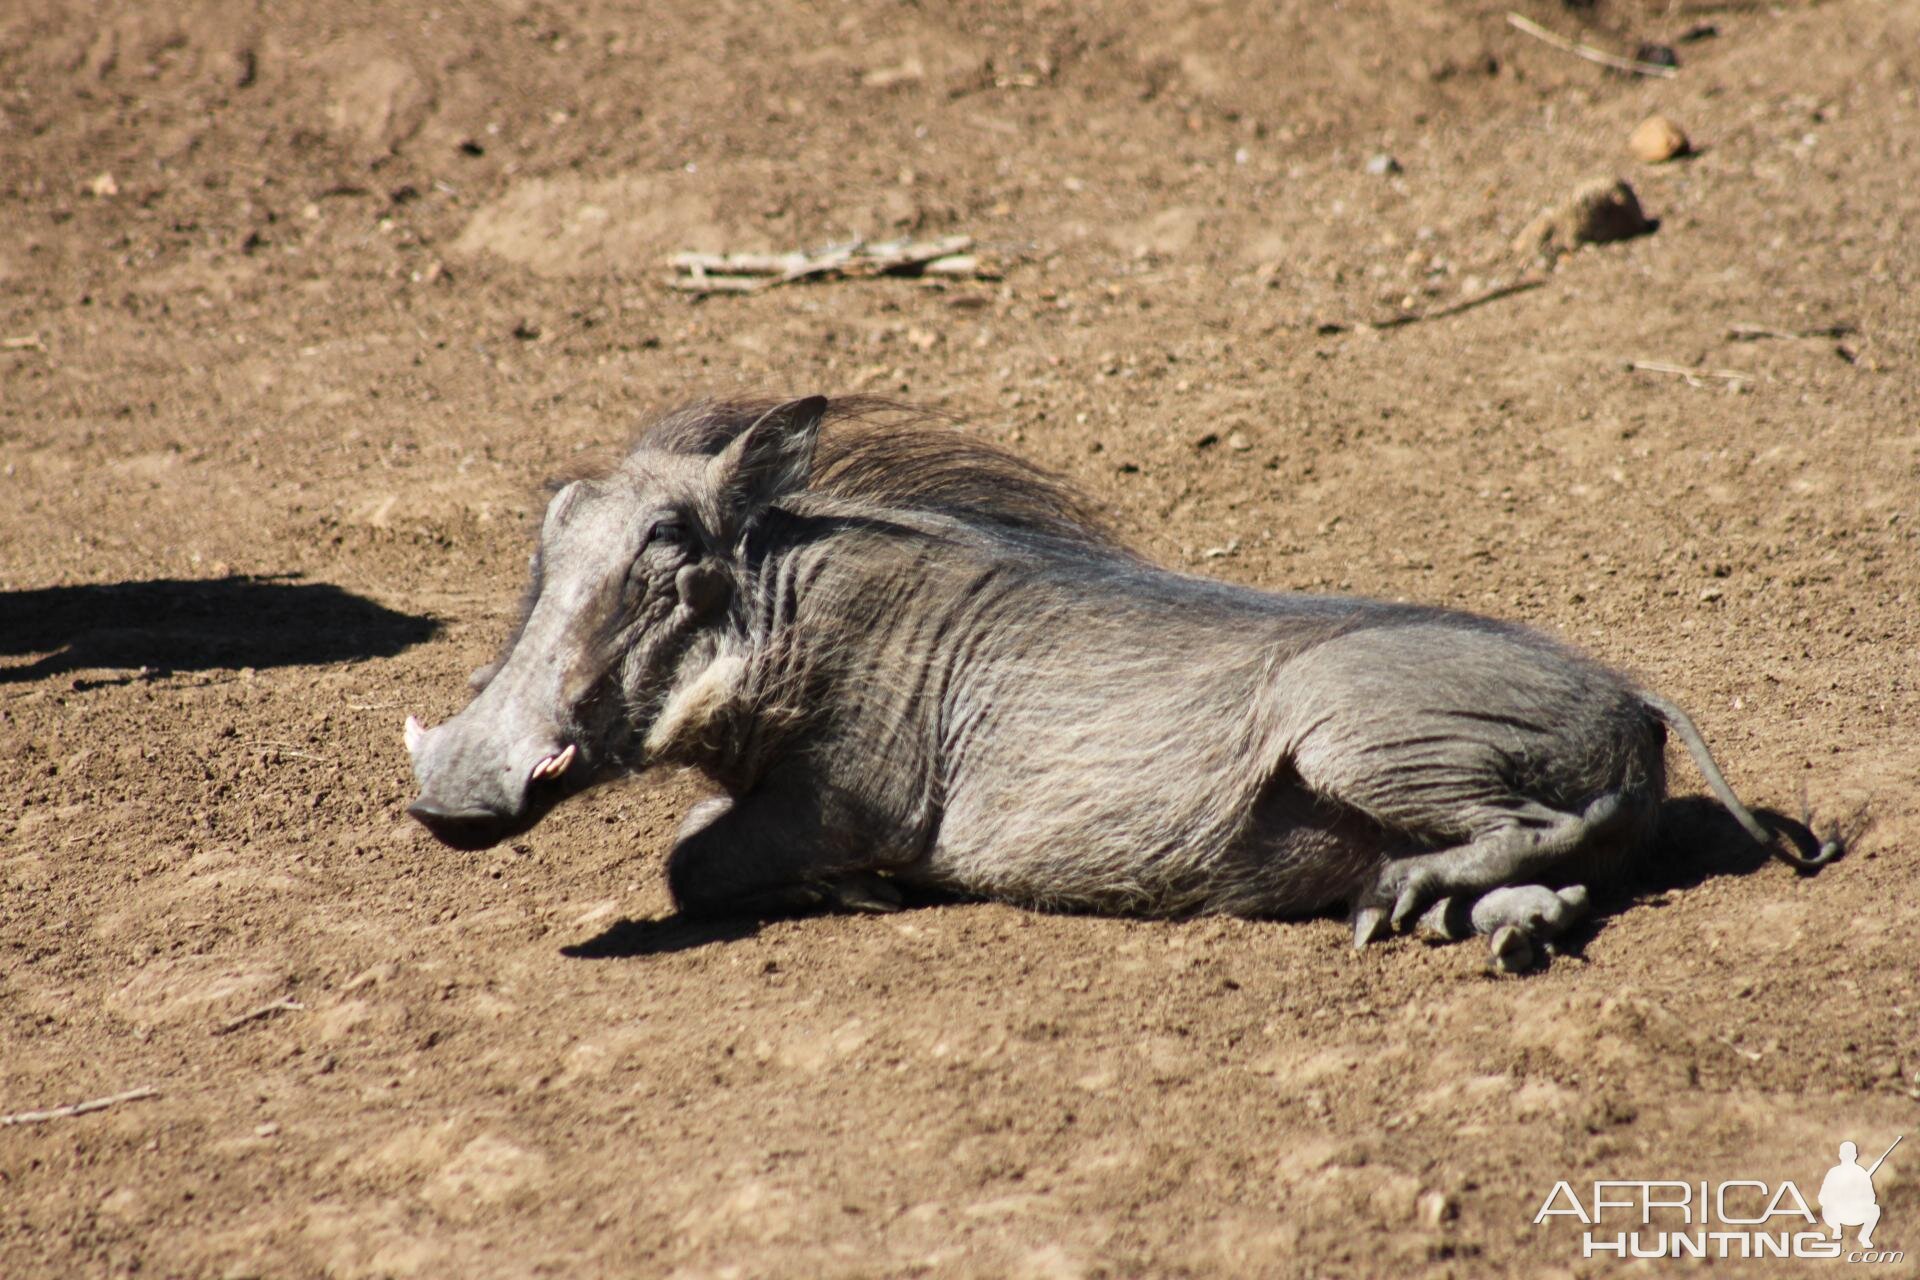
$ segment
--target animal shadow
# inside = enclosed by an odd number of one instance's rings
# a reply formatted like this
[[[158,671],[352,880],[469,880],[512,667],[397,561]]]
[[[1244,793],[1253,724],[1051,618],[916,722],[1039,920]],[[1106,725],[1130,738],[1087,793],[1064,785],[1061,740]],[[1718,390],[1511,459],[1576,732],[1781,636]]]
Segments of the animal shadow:
[[[765,921],[749,917],[694,917],[675,915],[659,919],[645,920],[621,919],[591,939],[559,948],[562,954],[570,958],[592,960],[640,957],[684,952],[715,944],[737,941],[757,935]]]
[[[1743,876],[1758,872],[1776,860],[1771,849],[1757,843],[1717,801],[1704,795],[1670,798],[1662,805],[1658,829],[1651,848],[1627,874],[1612,882],[1594,885],[1593,912],[1578,926],[1555,943],[1558,950],[1578,953],[1610,917],[1669,892],[1684,891],[1721,876]],[[1805,822],[1771,809],[1754,809],[1754,816],[1781,844],[1807,858],[1815,857],[1822,840]],[[1864,811],[1834,823],[1826,838],[1839,840],[1844,849],[1852,846],[1864,833],[1869,823]],[[1821,867],[1799,868],[1800,876],[1817,875]]]
[[[1554,943],[1557,952],[1579,954],[1612,916],[1666,892],[1689,889],[1716,877],[1753,874],[1774,860],[1771,851],[1760,845],[1711,797],[1689,796],[1665,801],[1653,846],[1629,875],[1593,886],[1593,912]],[[797,909],[789,912],[710,916],[675,915],[649,920],[622,919],[587,941],[562,947],[561,954],[577,959],[597,960],[671,954],[755,937],[768,922],[823,914],[817,909]],[[1753,812],[1761,824],[1805,857],[1812,857],[1821,841],[1805,823],[1774,810],[1758,809]],[[967,897],[914,886],[899,886],[905,909],[927,908],[968,901]],[[1840,822],[1831,835],[1850,845],[1865,832],[1864,814]],[[1799,874],[1817,874],[1817,868]]]
[[[319,665],[391,656],[433,636],[440,625],[431,618],[399,612],[330,584],[299,581],[295,576],[236,576],[199,580],[151,580],[0,592],[0,656],[38,655],[32,661],[0,666],[0,684],[31,681],[83,670],[117,669],[136,673],[118,680],[76,682],[76,688],[155,677],[177,671]]]
[[[828,914],[861,914],[811,908],[796,908],[789,911],[696,916],[680,914],[649,920],[622,919],[587,941],[562,947],[560,953],[571,958],[592,960],[639,957],[677,953],[756,936],[766,924],[784,920],[815,917]],[[898,886],[904,911],[967,901],[963,896],[920,886]]]

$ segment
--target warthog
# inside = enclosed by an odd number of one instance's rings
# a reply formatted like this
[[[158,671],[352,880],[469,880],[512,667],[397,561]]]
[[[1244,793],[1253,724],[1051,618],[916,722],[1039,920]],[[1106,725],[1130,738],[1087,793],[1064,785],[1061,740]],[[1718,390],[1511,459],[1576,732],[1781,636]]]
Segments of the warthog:
[[[689,813],[666,860],[670,893],[683,912],[765,912],[819,905],[885,910],[902,882],[1038,906],[1126,913],[1291,915],[1348,909],[1357,946],[1413,924],[1492,935],[1500,962],[1518,968],[1585,907],[1586,886],[1618,878],[1648,841],[1665,789],[1665,730],[1677,732],[1718,800],[1757,841],[1776,842],[1734,795],[1683,712],[1555,641],[1516,625],[1438,608],[1256,591],[1159,568],[1117,543],[1083,499],[1035,468],[959,431],[876,418],[876,406],[811,398],[776,405],[700,404],[658,420],[611,473],[561,488],[545,513],[523,619],[498,663],[475,674],[476,696],[458,716],[430,730],[409,718],[406,737],[422,793],[408,811],[447,845],[479,849],[530,828],[560,799],[603,780],[664,764],[696,768],[717,790]],[[1787,860],[1817,865],[1840,850],[1804,841]]]

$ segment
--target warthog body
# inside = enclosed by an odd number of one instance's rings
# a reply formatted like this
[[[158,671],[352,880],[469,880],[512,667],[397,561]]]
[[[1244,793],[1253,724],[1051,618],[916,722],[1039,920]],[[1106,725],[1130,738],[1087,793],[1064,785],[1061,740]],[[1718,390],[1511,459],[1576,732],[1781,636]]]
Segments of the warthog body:
[[[422,795],[410,811],[448,844],[479,848],[529,827],[558,799],[602,779],[659,765],[695,767],[718,789],[687,818],[668,860],[669,889],[683,910],[771,910],[822,902],[884,907],[891,879],[1039,906],[1118,912],[1292,915],[1349,907],[1359,940],[1447,909],[1479,931],[1551,935],[1585,900],[1576,886],[1616,878],[1648,838],[1664,793],[1664,732],[1679,732],[1719,798],[1757,839],[1769,837],[1727,788],[1685,716],[1605,668],[1526,628],[1442,609],[1252,590],[1157,568],[1112,541],[1081,500],[1029,466],[955,431],[860,421],[863,410],[813,399],[777,406],[702,405],[659,420],[615,471],[562,489],[546,514],[524,623],[465,711],[436,729],[407,728]]]

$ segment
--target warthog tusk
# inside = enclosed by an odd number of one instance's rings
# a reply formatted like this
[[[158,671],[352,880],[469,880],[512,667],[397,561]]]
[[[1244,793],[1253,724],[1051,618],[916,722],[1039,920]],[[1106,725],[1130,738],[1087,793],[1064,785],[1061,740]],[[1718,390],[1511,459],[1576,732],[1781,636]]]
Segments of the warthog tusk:
[[[404,729],[404,735],[406,746],[410,755],[417,753],[420,744],[425,734],[425,730],[414,716],[410,715],[406,718]]]
[[[571,744],[556,754],[548,756],[534,766],[530,777],[540,779],[560,776],[566,772],[577,754],[577,745]]]

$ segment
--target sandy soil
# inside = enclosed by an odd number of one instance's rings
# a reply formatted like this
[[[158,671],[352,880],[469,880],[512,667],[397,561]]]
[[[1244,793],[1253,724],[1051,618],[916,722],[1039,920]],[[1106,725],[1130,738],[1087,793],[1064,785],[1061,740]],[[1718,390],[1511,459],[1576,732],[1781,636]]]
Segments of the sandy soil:
[[[1878,1176],[1886,1275],[1914,1275],[1920,1251],[1920,905],[1920,556],[1920,10],[1899,3],[1527,5],[1537,21],[1613,50],[1671,44],[1677,78],[1622,78],[1515,32],[1496,3],[668,5],[571,0],[381,4],[12,0],[0,18],[0,1113],[153,1087],[157,1097],[0,1132],[0,1276],[1589,1275],[1574,1222],[1532,1223],[1556,1180],[1749,1178],[1813,1190],[1843,1137],[1871,1153],[1910,1135]],[[1701,803],[1680,801],[1666,857],[1577,954],[1522,980],[1492,976],[1479,945],[1347,947],[1343,923],[1068,919],[979,904],[700,930],[669,922],[659,856],[689,789],[653,778],[581,798],[511,848],[458,856],[407,822],[402,716],[443,717],[510,621],[543,479],[617,448],[646,413],[698,392],[873,391],[939,405],[1085,486],[1153,556],[1241,582],[1457,604],[1544,626],[1688,705],[1754,804],[1878,819],[1848,860],[1813,878],[1753,859]],[[665,288],[662,258],[680,248],[783,248],[910,232],[974,235],[1004,267],[1000,281],[826,283],[695,304]],[[1523,277],[1510,241],[1531,216],[1595,174],[1628,178],[1660,229],[1562,258],[1540,286],[1443,319],[1379,327]],[[1646,166],[1624,144],[1652,110],[1683,124],[1698,154]],[[1839,1263],[1732,1263],[1715,1274],[1854,1274]],[[1627,367],[1639,359],[1741,374],[1689,381]]]

